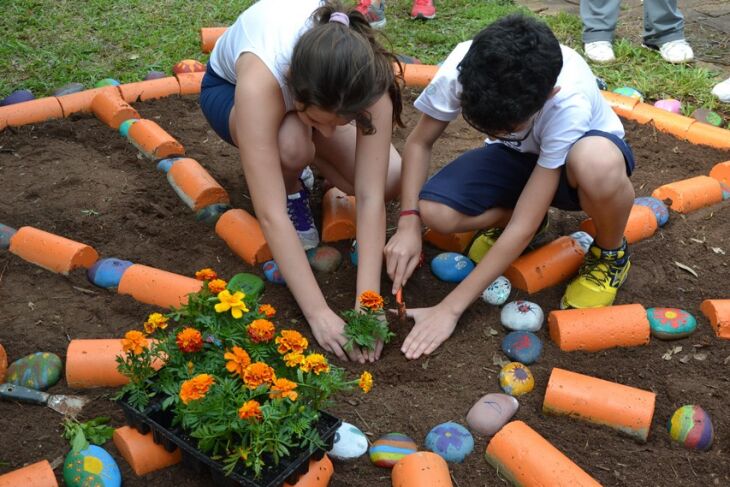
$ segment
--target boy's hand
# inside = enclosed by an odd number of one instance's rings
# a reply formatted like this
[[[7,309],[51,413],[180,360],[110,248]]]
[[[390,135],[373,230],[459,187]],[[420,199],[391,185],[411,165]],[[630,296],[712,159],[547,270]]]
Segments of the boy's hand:
[[[336,354],[339,359],[347,361],[348,359],[361,363],[365,363],[365,357],[359,347],[352,347],[352,351],[348,352],[344,349],[344,345],[347,341],[343,333],[344,332],[345,322],[336,314],[331,309],[327,308],[324,312],[312,318],[307,318],[314,336],[318,343],[326,350]]]
[[[407,316],[414,318],[415,324],[403,344],[401,350],[408,359],[417,359],[423,354],[428,355],[438,348],[444,341],[450,337],[457,324],[459,316],[439,305],[428,308],[419,308],[407,310]]]
[[[399,224],[398,229],[385,246],[384,251],[386,258],[386,269],[389,276],[393,280],[392,293],[394,294],[405,285],[407,280],[418,265],[420,258],[422,246],[422,241],[420,219],[412,217],[405,217]],[[411,220],[407,223],[406,224],[406,220]]]

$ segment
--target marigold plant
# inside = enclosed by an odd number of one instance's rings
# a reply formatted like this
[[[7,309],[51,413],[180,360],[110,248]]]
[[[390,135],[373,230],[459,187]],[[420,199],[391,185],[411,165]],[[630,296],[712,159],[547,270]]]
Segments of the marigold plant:
[[[358,297],[359,309],[351,309],[342,313],[345,323],[344,335],[348,339],[343,348],[349,351],[355,344],[365,349],[374,350],[378,342],[388,343],[394,335],[389,329],[387,321],[384,315],[383,307],[384,303],[382,296],[375,292],[367,290]]]
[[[203,453],[222,461],[228,472],[238,469],[249,469],[258,477],[270,463],[277,463],[294,449],[303,450],[324,447],[316,428],[322,409],[330,404],[334,393],[359,389],[367,393],[372,386],[372,376],[367,372],[353,380],[347,380],[344,370],[329,363],[324,355],[309,350],[309,341],[299,331],[279,328],[272,320],[277,312],[271,305],[263,304],[240,288],[232,288],[211,269],[202,269],[195,276],[208,283],[200,291],[189,295],[187,303],[167,314],[153,313],[141,324],[141,330],[128,331],[122,341],[124,355],[117,358],[119,371],[130,380],[116,396],[142,412],[151,407],[172,411],[174,425],[181,427]],[[368,305],[377,306],[377,300],[370,300]]]

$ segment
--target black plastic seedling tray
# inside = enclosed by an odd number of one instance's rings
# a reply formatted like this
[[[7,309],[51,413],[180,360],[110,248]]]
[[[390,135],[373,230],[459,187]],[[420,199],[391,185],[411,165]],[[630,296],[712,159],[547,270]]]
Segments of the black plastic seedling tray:
[[[200,474],[210,474],[215,486],[272,487],[280,487],[286,482],[293,485],[308,471],[310,459],[320,460],[326,451],[322,449],[310,450],[292,450],[289,457],[281,459],[279,464],[265,469],[260,478],[255,478],[242,466],[237,466],[229,476],[225,474],[222,463],[216,461],[198,450],[195,445],[195,440],[186,435],[180,428],[172,426],[172,412],[161,410],[161,400],[155,401],[142,412],[135,409],[123,399],[118,401],[123,410],[127,423],[144,435],[151,431],[155,442],[171,452],[179,447],[183,464]],[[327,451],[332,448],[336,431],[341,424],[341,420],[323,411],[316,427]]]

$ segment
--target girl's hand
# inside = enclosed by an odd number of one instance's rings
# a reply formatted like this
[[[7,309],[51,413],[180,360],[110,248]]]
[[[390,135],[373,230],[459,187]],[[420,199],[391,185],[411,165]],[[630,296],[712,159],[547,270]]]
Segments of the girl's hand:
[[[365,357],[359,347],[354,347],[348,353],[344,348],[344,344],[348,341],[343,335],[345,323],[338,315],[328,308],[325,311],[312,318],[307,318],[314,336],[318,343],[326,350],[335,354],[339,359],[347,361],[348,359],[361,363],[365,363]]]
[[[406,223],[404,222],[399,225],[398,229],[385,246],[384,251],[386,258],[386,269],[389,276],[393,280],[392,293],[394,294],[405,285],[408,279],[419,264],[420,257],[422,246],[422,241],[420,219],[410,216],[405,218],[413,221]]]
[[[407,309],[407,316],[413,318],[415,322],[414,326],[402,345],[401,350],[408,359],[417,359],[423,354],[429,355],[447,339],[451,336],[460,316],[448,310],[441,305],[428,308]]]

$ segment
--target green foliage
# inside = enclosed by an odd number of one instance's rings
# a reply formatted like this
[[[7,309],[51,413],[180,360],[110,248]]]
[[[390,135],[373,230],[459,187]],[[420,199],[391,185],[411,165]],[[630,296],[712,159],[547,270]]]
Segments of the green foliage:
[[[88,448],[90,443],[96,445],[102,445],[111,439],[114,432],[114,428],[108,425],[110,418],[106,417],[98,417],[86,422],[82,423],[73,418],[65,418],[62,424],[64,428],[63,437],[70,442],[72,451],[78,453]]]
[[[378,341],[388,343],[395,334],[390,331],[382,309],[382,297],[378,296],[381,305],[377,307],[369,307],[362,304],[359,310],[352,309],[341,312],[346,324],[344,334],[347,340],[344,346],[345,350],[350,351],[354,345],[370,350],[374,350]]]

